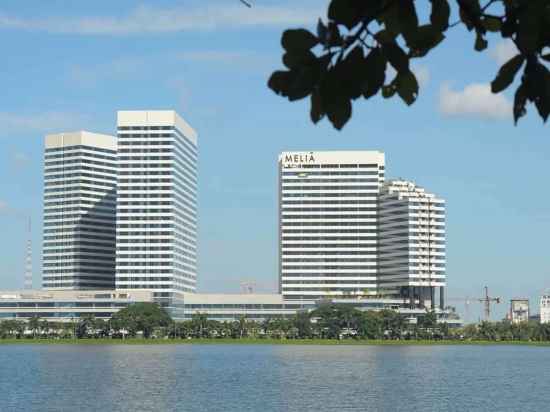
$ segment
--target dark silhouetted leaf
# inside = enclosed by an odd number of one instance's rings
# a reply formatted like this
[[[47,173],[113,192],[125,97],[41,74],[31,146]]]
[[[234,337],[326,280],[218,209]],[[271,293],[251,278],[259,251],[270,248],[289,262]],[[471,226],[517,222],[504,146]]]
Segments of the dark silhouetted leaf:
[[[502,24],[501,19],[495,16],[486,16],[482,21],[482,25],[487,31],[494,32],[498,32],[501,30]]]
[[[354,99],[358,98],[361,94],[361,87],[366,76],[366,72],[364,69],[364,63],[365,61],[362,46],[356,46],[335,68],[338,76],[341,80],[341,87],[346,97]]]
[[[340,102],[340,104],[331,106],[329,111],[327,109],[327,116],[333,125],[336,129],[341,130],[350,118],[352,113],[352,106],[350,100],[345,99]]]
[[[460,8],[459,13],[460,18],[468,30],[469,31],[471,31],[474,27],[474,25],[472,21],[468,15],[463,9],[464,8]]]
[[[476,34],[476,39],[474,47],[476,51],[482,51],[486,49],[488,45],[488,43],[478,31]]]
[[[292,101],[301,99],[309,95],[313,89],[316,81],[316,74],[313,69],[307,68],[309,69],[297,71],[277,71],[272,74],[268,82],[268,86],[276,93],[285,97]]]
[[[319,92],[323,107],[323,109],[329,119],[336,128],[340,129],[347,120],[345,118],[346,108],[342,109],[343,106],[351,105],[350,98],[346,96],[346,91],[341,86],[341,81],[338,70],[335,68],[331,68],[325,75],[320,82]],[[349,112],[351,116],[351,108]]]
[[[517,24],[516,20],[515,15],[511,16],[507,16],[502,24],[501,29],[501,34],[504,38],[508,38],[510,37],[516,32],[517,28]]]
[[[328,26],[327,43],[326,45],[329,47],[335,47],[342,46],[344,42],[337,25],[333,22],[330,22]]]
[[[319,18],[317,26],[317,34],[318,40],[321,44],[326,45],[327,41],[327,37],[328,31],[327,26],[324,25],[323,21]]]
[[[550,52],[549,54],[543,55],[540,57],[544,60],[550,62]]]
[[[329,6],[328,13],[328,17],[332,20],[339,24],[344,24],[349,30],[354,26],[360,21],[362,16],[360,12],[359,2],[352,0],[332,0]]]
[[[310,117],[313,123],[317,124],[316,123],[324,117],[324,113],[322,105],[322,100],[318,89],[314,89],[311,95],[311,102]]]
[[[397,35],[396,34],[385,29],[383,29],[376,33],[374,37],[378,42],[382,44],[394,42]]]
[[[518,120],[526,114],[525,106],[527,101],[527,97],[526,88],[523,82],[518,88],[515,93],[513,110],[514,120],[515,124],[517,124]]]
[[[430,17],[430,21],[433,26],[440,31],[443,31],[447,29],[449,24],[450,8],[447,0],[431,0],[432,5],[432,9]]]
[[[437,46],[445,37],[443,33],[431,24],[420,26],[413,35],[408,38],[407,45],[410,50],[410,56],[416,58],[425,56],[429,51]]]
[[[268,82],[268,87],[272,89],[276,94],[282,95],[286,97],[286,94],[291,82],[292,82],[292,77],[289,71],[275,71],[271,76]]]
[[[287,68],[291,69],[295,69],[302,66],[309,65],[316,61],[315,55],[309,50],[294,50],[288,52],[283,55],[283,63]]]
[[[514,79],[516,74],[523,64],[524,62],[524,58],[522,55],[518,54],[502,66],[499,71],[495,79],[491,84],[491,91],[494,93],[498,93],[502,91],[508,87],[512,83]]]
[[[408,35],[416,30],[418,26],[418,19],[415,6],[413,0],[401,0],[395,4],[398,4],[398,15],[400,31],[406,39]]]
[[[519,16],[519,23],[517,29],[516,45],[522,53],[527,54],[533,53],[538,50],[539,37],[541,29],[542,19],[542,10],[538,7],[542,2],[537,0],[535,1],[527,2],[526,6],[523,11]]]
[[[375,48],[369,53],[365,60],[364,67],[366,74],[365,82],[363,85],[363,96],[367,99],[378,93],[378,92],[383,85],[385,80],[385,74],[387,62],[385,57],[379,48]]]
[[[382,45],[382,50],[387,59],[391,64],[398,72],[405,71],[409,70],[409,59],[405,52],[400,48],[396,42],[388,43]]]
[[[398,94],[407,105],[414,103],[418,95],[418,91],[419,87],[415,76],[410,70],[405,72],[399,72],[395,80],[396,88]]]
[[[384,13],[380,16],[380,20],[384,25],[384,29],[392,35],[395,36],[399,35],[402,31],[400,13],[400,1],[394,1],[393,3],[387,2]]]
[[[534,103],[540,116],[542,117],[545,122],[550,114],[550,72],[544,65],[534,60],[528,60],[524,73],[522,86],[525,84],[527,99]]]
[[[396,87],[394,82],[392,82],[392,83],[388,85],[384,85],[382,88],[382,96],[387,99],[388,98],[390,98],[394,96],[396,91]]]
[[[281,42],[284,49],[288,51],[299,51],[308,50],[312,48],[318,44],[318,39],[312,33],[307,30],[303,29],[291,29],[287,30],[283,33]]]

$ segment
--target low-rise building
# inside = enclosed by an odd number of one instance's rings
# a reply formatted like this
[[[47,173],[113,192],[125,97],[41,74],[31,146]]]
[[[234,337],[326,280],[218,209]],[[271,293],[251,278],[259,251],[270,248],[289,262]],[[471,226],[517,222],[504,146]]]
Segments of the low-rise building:
[[[175,296],[173,309],[169,312],[176,321],[187,320],[198,314],[206,315],[208,319],[226,322],[236,321],[243,317],[250,320],[261,321],[268,318],[281,317],[291,318],[301,311],[311,312],[323,304],[329,303],[350,305],[362,311],[395,310],[411,323],[416,323],[417,318],[426,314],[425,308],[411,308],[406,299],[375,298],[341,298],[314,300],[285,300],[281,294],[206,294],[182,293]],[[64,322],[77,320],[86,315],[91,315],[101,319],[109,319],[117,312],[133,303],[144,302],[155,302],[152,291],[144,290],[50,291],[40,290],[0,291],[0,321],[13,319],[26,321],[36,316],[43,320]],[[459,326],[461,321],[450,316],[448,312],[436,308],[435,311],[440,321]]]
[[[144,290],[97,290],[89,291],[67,290],[22,290],[20,291],[0,291],[0,321],[9,319],[26,320],[35,317],[50,321],[68,321],[75,320],[85,315],[92,315],[97,318],[108,319],[115,313],[133,303],[154,301],[152,291]]]
[[[550,294],[545,294],[541,297],[540,302],[540,323],[550,323]]]
[[[529,319],[529,299],[512,299],[510,306],[510,319],[512,323],[516,323],[527,322]]]

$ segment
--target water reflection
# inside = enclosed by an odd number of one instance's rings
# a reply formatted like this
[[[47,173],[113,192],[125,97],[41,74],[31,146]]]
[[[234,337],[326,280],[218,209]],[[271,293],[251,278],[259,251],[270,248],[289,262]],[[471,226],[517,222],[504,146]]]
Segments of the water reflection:
[[[423,346],[305,346],[219,345],[69,346],[16,345],[0,347],[0,385],[2,392],[0,399],[0,411],[205,411],[383,411],[546,410],[550,397],[546,386],[550,379],[550,348],[503,346]]]

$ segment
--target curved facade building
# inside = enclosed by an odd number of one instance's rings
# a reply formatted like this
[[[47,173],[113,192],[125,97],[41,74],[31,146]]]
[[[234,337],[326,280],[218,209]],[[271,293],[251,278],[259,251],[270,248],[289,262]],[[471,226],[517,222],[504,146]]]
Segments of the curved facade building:
[[[116,152],[117,148],[116,137],[82,131],[79,132],[54,134],[45,137],[43,263],[43,289],[108,289],[115,287],[115,225],[116,203]]]
[[[444,307],[444,290],[446,279],[445,201],[426,191],[412,182],[399,179],[387,181],[381,188],[379,207],[379,286],[381,294],[408,297],[412,305],[416,304],[434,306],[436,301],[436,291],[439,292],[439,306]]]

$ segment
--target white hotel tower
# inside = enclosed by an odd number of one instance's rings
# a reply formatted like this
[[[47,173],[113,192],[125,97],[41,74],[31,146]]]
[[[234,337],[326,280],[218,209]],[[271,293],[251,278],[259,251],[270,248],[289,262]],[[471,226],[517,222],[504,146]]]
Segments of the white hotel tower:
[[[116,202],[116,139],[112,136],[81,131],[48,135],[45,139],[43,261],[43,289],[112,289],[115,285],[115,224]]]
[[[376,294],[378,273],[377,269],[378,203],[379,189],[384,180],[385,157],[383,153],[375,151],[336,151],[332,152],[284,152],[279,157],[279,275],[279,291],[285,299],[314,299],[352,295],[363,295]]]
[[[445,266],[445,201],[428,192],[411,182],[403,180],[392,180],[385,183],[381,189],[379,205],[379,292],[390,295],[407,297],[411,306],[417,305],[435,307],[435,291],[439,288],[440,307],[444,308]]]
[[[118,164],[119,168],[116,245],[116,289],[148,289],[153,291],[156,300],[167,305],[181,292],[195,292],[197,268],[197,133],[174,111],[119,111],[117,115],[118,137]]]

